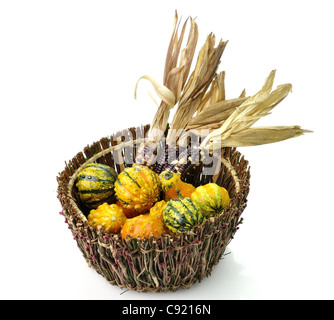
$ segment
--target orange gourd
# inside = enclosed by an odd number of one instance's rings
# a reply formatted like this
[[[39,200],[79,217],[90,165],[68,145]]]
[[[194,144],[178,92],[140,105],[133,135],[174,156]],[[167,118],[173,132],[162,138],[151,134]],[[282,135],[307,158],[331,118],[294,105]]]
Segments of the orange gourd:
[[[160,237],[165,230],[165,226],[163,222],[163,212],[165,207],[167,203],[163,200],[156,203],[150,210],[150,214],[141,215],[127,220],[123,227],[121,231],[121,235],[124,240],[128,235],[133,238],[148,238],[152,236],[156,237],[156,238]]]
[[[165,199],[165,201],[178,198],[181,197],[190,197],[191,195],[196,189],[193,185],[182,181],[181,179],[181,175],[180,174],[169,171],[162,171],[164,172],[160,173],[159,177],[161,184],[162,189],[164,193]]]
[[[90,226],[97,227],[101,227],[103,231],[111,233],[120,233],[121,229],[126,222],[127,218],[124,213],[121,207],[120,207],[115,204],[110,204],[104,203],[96,209],[91,210],[88,216],[88,222]]]
[[[144,215],[140,215],[136,217],[127,220],[124,225],[121,231],[121,235],[124,240],[128,235],[133,238],[149,238],[152,236],[159,238],[164,231],[164,225],[162,220],[152,216],[149,214]]]
[[[124,206],[120,200],[117,200],[116,203],[118,206],[122,208],[124,213],[127,218],[132,218],[138,216],[139,214],[141,214],[133,209],[129,209],[124,207]]]

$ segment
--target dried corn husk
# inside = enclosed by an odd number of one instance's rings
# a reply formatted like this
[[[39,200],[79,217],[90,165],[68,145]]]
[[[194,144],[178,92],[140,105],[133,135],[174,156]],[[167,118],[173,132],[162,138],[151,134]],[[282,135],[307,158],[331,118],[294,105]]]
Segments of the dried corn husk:
[[[298,126],[283,126],[250,128],[253,124],[261,118],[269,114],[272,109],[286,97],[292,88],[292,84],[286,84],[278,86],[274,91],[271,92],[276,71],[272,70],[261,90],[256,94],[245,101],[238,107],[234,111],[223,123],[220,128],[213,131],[205,138],[201,145],[202,148],[211,147],[219,141],[222,147],[227,146],[239,147],[240,146],[250,146],[276,142],[298,136],[311,131],[302,129]]]
[[[249,128],[234,134],[225,139],[221,141],[220,147],[240,147],[261,145],[271,143],[277,142],[292,138],[297,137],[311,131],[302,129],[300,126],[272,126],[268,127],[261,127]]]
[[[201,113],[204,109],[211,105],[221,101],[225,100],[225,71],[221,71],[215,78],[212,82],[209,90],[204,96],[198,109],[197,110],[197,114]]]
[[[201,148],[211,148],[215,145],[234,147],[257,145],[275,142],[299,136],[310,131],[303,129],[299,126],[280,126],[252,128],[253,124],[261,118],[269,114],[274,107],[284,99],[292,89],[292,84],[282,84],[272,91],[276,70],[272,71],[267,78],[261,90],[251,97],[247,97],[244,89],[238,98],[226,100],[225,91],[225,72],[216,73],[227,42],[221,40],[215,48],[215,34],[209,34],[198,55],[195,67],[189,78],[191,63],[193,59],[198,37],[198,26],[190,17],[191,24],[186,47],[181,51],[181,46],[185,33],[186,21],[179,36],[178,31],[180,23],[176,12],[173,31],[166,57],[163,86],[149,76],[141,77],[150,81],[158,95],[162,100],[151,126],[148,137],[150,141],[158,141],[166,130],[171,108],[178,104],[166,141],[167,145],[183,144],[192,132],[203,137]],[[201,132],[206,130],[206,136]]]
[[[145,79],[151,82],[156,92],[162,101],[152,122],[150,130],[148,133],[148,139],[152,141],[158,141],[161,137],[161,133],[165,132],[168,122],[170,111],[179,100],[189,74],[191,65],[196,47],[198,38],[198,27],[194,20],[190,18],[185,22],[179,36],[178,32],[180,23],[177,12],[175,14],[173,30],[166,57],[165,67],[163,80],[163,84],[159,84],[156,80],[149,76],[142,77],[138,80]],[[190,29],[186,46],[181,51],[181,48],[188,20],[190,20]],[[138,81],[135,89],[135,98],[138,83]]]
[[[244,102],[248,99],[246,98],[237,98],[233,99],[225,100],[218,102],[212,104],[204,108],[199,114],[192,118],[187,126],[187,129],[195,129],[193,128],[201,129],[214,123],[219,123],[226,119],[234,112],[235,108],[240,106]]]
[[[215,45],[215,36],[211,33],[207,38],[205,43],[199,53],[195,69],[189,79],[183,91],[183,93],[180,99],[179,104],[171,124],[171,129],[167,137],[167,145],[175,144],[177,140],[176,132],[179,132],[187,127],[193,116],[200,106],[203,98],[214,78],[223,52],[226,46],[227,42],[220,41],[216,48]]]
[[[143,75],[137,82],[135,88],[135,92],[134,96],[136,100],[137,96],[137,90],[138,84],[141,79],[145,79],[149,81],[152,85],[154,87],[155,91],[159,97],[163,102],[165,105],[173,107],[175,104],[176,98],[173,92],[167,87],[163,85],[162,85],[156,80],[150,76],[146,75]]]

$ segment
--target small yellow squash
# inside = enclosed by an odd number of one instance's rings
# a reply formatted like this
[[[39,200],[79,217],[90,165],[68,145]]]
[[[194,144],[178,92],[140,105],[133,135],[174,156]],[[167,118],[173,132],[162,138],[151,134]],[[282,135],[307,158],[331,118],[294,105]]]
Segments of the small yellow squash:
[[[111,233],[120,233],[121,229],[127,220],[127,218],[123,212],[122,208],[115,204],[110,204],[104,203],[96,209],[91,210],[88,216],[88,222],[91,226],[96,227],[101,226],[102,230]]]
[[[160,183],[158,175],[147,167],[145,166],[133,164],[133,166],[125,169],[119,174],[115,184],[115,190],[118,200],[121,201],[123,207],[127,209],[133,210],[139,213],[143,213],[148,212],[151,207],[159,200],[160,192]]]
[[[204,213],[206,217],[216,213],[220,213],[224,209],[230,204],[230,199],[228,191],[225,188],[221,187],[214,183],[209,183],[202,186],[197,187],[195,191],[191,194],[191,198],[200,208]]]

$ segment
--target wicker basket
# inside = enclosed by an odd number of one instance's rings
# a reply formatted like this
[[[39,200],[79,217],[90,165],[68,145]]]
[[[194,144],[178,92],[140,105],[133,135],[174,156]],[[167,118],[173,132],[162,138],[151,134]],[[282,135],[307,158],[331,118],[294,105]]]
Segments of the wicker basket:
[[[250,174],[248,163],[240,153],[234,148],[226,148],[222,150],[222,165],[218,174],[212,176],[203,174],[204,164],[199,165],[185,176],[183,180],[198,186],[212,181],[226,188],[230,194],[231,200],[230,206],[220,215],[208,219],[201,225],[196,227],[190,231],[173,236],[167,234],[158,239],[132,239],[124,240],[118,235],[110,236],[89,226],[86,217],[89,211],[78,201],[74,184],[77,175],[87,163],[94,162],[106,164],[114,168],[118,172],[133,163],[136,153],[136,147],[141,140],[138,136],[139,131],[143,137],[149,129],[149,125],[138,128],[129,128],[108,138],[104,138],[78,153],[67,165],[57,178],[58,184],[58,197],[62,206],[65,219],[87,263],[107,280],[111,284],[141,292],[146,291],[174,291],[181,287],[188,288],[198,281],[211,274],[211,270],[221,259],[228,244],[232,239],[242,220],[241,215],[246,205],[249,190]],[[116,137],[123,136],[122,142],[118,143]]]

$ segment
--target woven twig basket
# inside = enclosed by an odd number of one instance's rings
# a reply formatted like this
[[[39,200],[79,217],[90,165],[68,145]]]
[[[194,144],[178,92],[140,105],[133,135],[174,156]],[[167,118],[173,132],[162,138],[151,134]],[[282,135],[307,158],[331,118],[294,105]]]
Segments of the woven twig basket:
[[[203,174],[205,165],[201,164],[183,177],[184,181],[190,182],[196,186],[214,182],[228,190],[231,198],[230,206],[220,215],[208,218],[202,225],[196,227],[190,231],[173,236],[167,234],[158,239],[132,239],[124,240],[118,235],[108,235],[89,226],[86,217],[89,212],[78,200],[74,184],[78,174],[87,163],[94,162],[106,164],[114,168],[118,173],[134,162],[138,145],[144,140],[138,137],[138,132],[142,138],[146,135],[149,125],[138,128],[129,128],[108,138],[104,138],[81,151],[69,162],[57,178],[58,184],[58,197],[63,209],[62,213],[87,263],[113,285],[139,291],[174,291],[181,287],[188,288],[205,277],[210,275],[213,267],[218,264],[224,253],[227,245],[232,239],[242,220],[241,215],[246,205],[249,190],[250,174],[248,163],[240,153],[234,148],[226,148],[222,150],[222,165],[218,174],[212,176]],[[121,143],[117,142],[117,137],[123,137]]]

